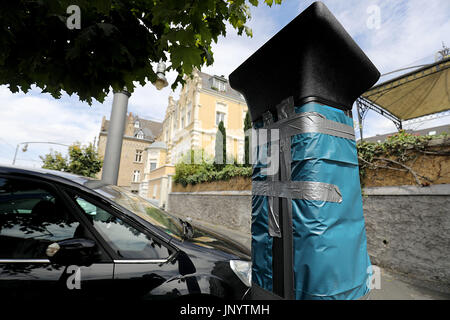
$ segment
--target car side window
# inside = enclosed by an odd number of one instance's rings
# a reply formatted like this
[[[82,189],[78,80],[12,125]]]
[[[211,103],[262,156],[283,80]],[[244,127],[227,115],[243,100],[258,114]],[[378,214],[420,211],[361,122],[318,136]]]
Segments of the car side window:
[[[28,179],[4,178],[0,176],[0,259],[47,259],[45,252],[48,245],[57,241],[73,238],[79,224],[72,216],[60,200],[47,186]]]
[[[94,227],[98,232],[121,259],[166,259],[170,254],[169,250],[156,241],[151,237],[135,228],[129,224],[83,197],[76,195],[75,200]]]

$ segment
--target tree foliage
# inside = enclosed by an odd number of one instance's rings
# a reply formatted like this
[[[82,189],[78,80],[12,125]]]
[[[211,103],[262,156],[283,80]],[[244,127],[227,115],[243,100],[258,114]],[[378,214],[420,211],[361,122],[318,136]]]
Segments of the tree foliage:
[[[43,162],[42,168],[67,172],[89,177],[94,177],[101,170],[103,162],[100,158],[92,143],[87,146],[83,146],[79,143],[75,143],[68,148],[68,157],[64,157],[60,152],[54,151],[40,157]]]
[[[226,164],[227,160],[226,136],[226,130],[223,121],[220,121],[219,123],[215,141],[215,158],[214,162],[218,168],[221,168]]]
[[[148,81],[155,82],[156,76],[152,64],[162,61],[169,61],[168,70],[175,70],[178,75],[171,88],[183,82],[184,75],[190,75],[194,67],[213,64],[212,42],[217,42],[219,36],[225,36],[227,23],[237,30],[238,34],[252,36],[252,31],[246,24],[250,18],[250,5],[257,6],[259,0],[249,0],[249,5],[243,0],[97,0],[16,0],[14,1],[0,1],[0,85],[8,85],[11,92],[28,91],[33,84],[58,99],[64,90],[69,95],[76,93],[82,101],[92,102],[92,98],[102,102],[111,89],[120,91],[125,87],[132,93],[136,82],[143,85]],[[72,17],[72,12],[67,13],[67,8],[72,4],[80,7],[80,29],[68,29],[67,20]],[[280,4],[282,0],[263,0],[267,5]]]

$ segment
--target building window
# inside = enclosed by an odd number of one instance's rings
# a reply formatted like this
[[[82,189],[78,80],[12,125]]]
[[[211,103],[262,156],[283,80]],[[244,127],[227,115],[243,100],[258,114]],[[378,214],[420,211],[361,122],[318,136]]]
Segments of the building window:
[[[142,161],[143,155],[143,151],[141,150],[136,150],[135,158],[135,162],[137,162],[141,163]]]
[[[155,162],[150,162],[150,171],[152,171],[156,169],[157,163]]]
[[[188,126],[191,122],[191,116],[192,106],[192,102],[189,102],[187,108],[187,115],[186,113],[187,124]]]
[[[140,139],[144,139],[144,134],[142,130],[140,130],[136,135],[137,138]]]
[[[216,126],[218,126],[221,121],[223,121],[225,126],[225,113],[221,112],[216,112]]]
[[[213,78],[212,84],[212,88],[217,90],[221,92],[227,91],[226,90],[226,85],[225,81],[217,79],[218,78]]]
[[[183,115],[181,118],[181,126],[179,127],[184,128],[185,124],[185,118]]]
[[[140,171],[138,170],[134,170],[133,175],[132,181],[135,182],[139,182],[140,180]]]
[[[136,128],[140,128],[140,124],[138,120],[136,120],[134,124],[135,129]]]

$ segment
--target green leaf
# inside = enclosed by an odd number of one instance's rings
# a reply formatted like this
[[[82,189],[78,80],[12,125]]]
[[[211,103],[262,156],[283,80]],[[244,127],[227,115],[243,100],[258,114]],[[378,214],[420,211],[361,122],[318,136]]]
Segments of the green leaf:
[[[186,75],[192,73],[193,67],[200,67],[202,64],[202,58],[201,56],[202,52],[199,48],[193,47],[189,47],[175,46],[170,49],[170,57],[172,64],[173,68],[181,68]]]
[[[169,58],[172,65],[168,67],[178,73],[171,87],[176,88],[178,84],[183,84],[183,77],[191,73],[194,67],[200,68],[204,64],[211,65],[213,61],[212,42],[217,42],[219,36],[226,36],[226,24],[231,24],[240,36],[244,33],[251,37],[253,32],[246,25],[250,15],[250,9],[244,0],[203,0],[199,1],[159,0],[114,1],[110,0],[93,1],[89,0],[16,0],[14,1],[0,1],[0,20],[2,24],[0,31],[0,49],[0,85],[7,85],[12,92],[27,91],[33,85],[59,99],[65,90],[68,94],[77,94],[80,100],[90,103],[95,99],[101,102],[109,92],[111,88],[118,89],[126,85],[132,91],[134,87],[133,82],[138,82],[143,85],[147,81],[155,81],[155,71],[150,65]],[[77,4],[81,10],[81,29],[67,29],[66,20],[69,16],[66,11],[67,6]],[[259,0],[249,0],[250,5],[255,6],[259,5]],[[274,0],[264,0],[267,5],[272,5]],[[282,0],[275,0],[278,5]]]

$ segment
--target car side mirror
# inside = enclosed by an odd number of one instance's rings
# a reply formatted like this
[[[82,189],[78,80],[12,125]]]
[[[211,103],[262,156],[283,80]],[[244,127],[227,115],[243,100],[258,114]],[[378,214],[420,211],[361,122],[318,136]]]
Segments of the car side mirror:
[[[55,242],[49,245],[46,250],[46,254],[49,259],[51,263],[63,265],[71,265],[88,266],[92,264],[94,260],[96,251],[95,249],[96,243],[90,239],[78,238],[71,239]]]

